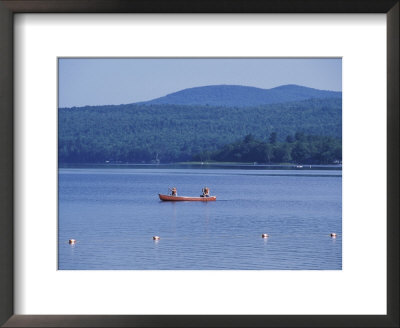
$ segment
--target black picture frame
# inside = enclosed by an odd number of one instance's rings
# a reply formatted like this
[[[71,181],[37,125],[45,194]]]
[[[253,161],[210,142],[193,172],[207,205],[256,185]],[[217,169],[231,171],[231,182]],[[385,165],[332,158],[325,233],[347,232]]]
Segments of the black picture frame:
[[[399,327],[399,152],[399,13],[400,9],[399,0],[201,0],[49,0],[0,0],[0,186],[0,324],[6,327],[197,327],[323,327]],[[228,316],[220,315],[154,315],[150,316],[134,315],[14,315],[14,298],[13,294],[14,276],[13,264],[14,166],[13,157],[14,153],[13,88],[13,16],[17,13],[384,13],[387,17],[387,249],[387,315],[300,315],[287,316],[277,315]]]

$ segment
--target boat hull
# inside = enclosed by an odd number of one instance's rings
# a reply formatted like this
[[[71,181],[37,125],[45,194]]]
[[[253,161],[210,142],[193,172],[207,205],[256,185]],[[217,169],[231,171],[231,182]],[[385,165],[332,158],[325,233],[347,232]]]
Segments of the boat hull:
[[[159,196],[160,200],[165,201],[207,201],[214,201],[216,200],[216,196],[202,197],[191,197],[179,196],[175,196],[159,194]]]

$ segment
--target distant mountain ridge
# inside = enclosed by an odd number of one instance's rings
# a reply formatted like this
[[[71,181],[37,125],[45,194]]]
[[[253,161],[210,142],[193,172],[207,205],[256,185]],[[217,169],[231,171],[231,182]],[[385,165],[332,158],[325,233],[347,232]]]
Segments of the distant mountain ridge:
[[[58,108],[58,157],[60,163],[102,163],[115,162],[148,163],[156,162],[167,163],[187,161],[197,158],[202,159],[214,156],[219,160],[244,158],[253,161],[284,161],[297,160],[303,152],[311,153],[318,149],[323,153],[321,158],[332,152],[329,140],[321,137],[331,137],[336,139],[335,145],[339,145],[342,134],[342,103],[341,92],[320,90],[294,85],[286,85],[271,89],[229,85],[218,85],[185,89],[147,102],[116,105]],[[297,132],[310,136],[317,136],[312,145],[301,141],[290,142],[295,138]],[[249,134],[258,141],[251,147],[246,143],[236,150],[238,140],[245,140]],[[272,133],[276,143],[269,144]],[[272,153],[265,157],[266,146]]]
[[[315,89],[297,85],[290,84],[269,89],[265,89],[254,87],[235,85],[214,85],[190,88],[181,90],[153,100],[137,103],[145,105],[188,105],[211,106],[240,107],[244,107],[255,106],[313,99],[337,98],[341,98],[342,92]]]

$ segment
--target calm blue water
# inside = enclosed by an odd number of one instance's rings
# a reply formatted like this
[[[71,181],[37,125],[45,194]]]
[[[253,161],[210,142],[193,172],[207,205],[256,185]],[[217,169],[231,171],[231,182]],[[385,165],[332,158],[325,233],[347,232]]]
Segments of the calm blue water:
[[[58,249],[59,269],[76,270],[106,269],[143,270],[177,269],[192,270],[223,270],[227,269],[242,270],[254,269],[259,270],[340,270],[342,266],[342,170],[328,170],[321,168],[317,170],[217,169],[139,168],[109,168],[59,169],[59,240]],[[179,195],[198,196],[205,185],[218,197],[216,202],[160,202],[157,193],[167,193],[169,187],[177,186]],[[68,239],[77,239],[76,245],[68,245]],[[261,238],[261,233],[268,233],[270,237],[266,239]],[[337,233],[337,239],[330,238],[331,232]],[[152,241],[155,235],[162,237],[159,241]]]

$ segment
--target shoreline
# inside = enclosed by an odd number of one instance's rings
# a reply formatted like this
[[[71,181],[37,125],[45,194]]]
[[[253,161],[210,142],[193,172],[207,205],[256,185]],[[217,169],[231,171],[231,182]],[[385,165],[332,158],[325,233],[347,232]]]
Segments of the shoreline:
[[[161,164],[141,163],[58,163],[58,169],[67,168],[145,168],[152,168],[175,169],[215,169],[222,168],[226,169],[230,168],[247,169],[268,169],[275,170],[273,169],[290,170],[319,170],[323,169],[334,170],[342,170],[342,164],[290,164],[286,163],[282,164],[261,164],[229,162],[207,162],[203,163],[199,162],[180,162],[176,163]]]

